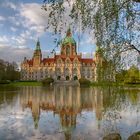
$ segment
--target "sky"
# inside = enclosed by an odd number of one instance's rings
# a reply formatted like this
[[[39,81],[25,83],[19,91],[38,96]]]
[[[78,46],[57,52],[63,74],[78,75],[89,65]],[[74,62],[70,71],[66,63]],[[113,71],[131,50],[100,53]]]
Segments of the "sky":
[[[41,9],[42,4],[42,0],[0,0],[0,59],[4,59],[8,61],[17,61],[15,62],[19,63],[22,61],[24,57],[31,58],[32,58],[34,48],[38,39],[39,38],[43,55],[45,58],[49,54],[56,45],[54,42],[55,37],[59,40],[60,40],[65,36],[65,32],[62,36],[54,35],[53,36],[54,32],[51,30],[44,30],[47,25],[47,16],[48,16],[45,11]],[[79,43],[79,53],[81,52],[83,53],[83,57],[92,57],[95,50],[95,40],[87,33],[82,33],[80,34],[81,38],[80,39],[80,43],[78,40],[78,35],[73,30],[73,36],[78,44],[78,41]],[[60,47],[59,46],[56,50],[58,54]]]

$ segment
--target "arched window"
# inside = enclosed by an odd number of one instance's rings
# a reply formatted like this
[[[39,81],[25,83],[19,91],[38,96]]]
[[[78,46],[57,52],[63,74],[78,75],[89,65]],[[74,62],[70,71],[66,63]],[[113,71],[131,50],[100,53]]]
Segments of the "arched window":
[[[70,62],[67,58],[66,63],[68,63],[69,65]]]
[[[78,79],[78,71],[75,67],[73,70],[73,79],[76,80]]]
[[[49,71],[50,77],[53,77],[53,70],[51,68]]]
[[[49,70],[45,69],[45,77],[48,77],[48,71]]]
[[[60,64],[61,63],[61,59],[58,59],[57,62],[58,63]]]
[[[86,78],[87,73],[87,69],[85,68],[83,68],[83,77]]]
[[[88,69],[87,72],[87,77],[90,78],[90,69]]]
[[[68,68],[66,68],[65,71],[65,75],[69,75],[70,72]]]
[[[68,66],[70,65],[70,60],[68,58],[65,62],[67,67]]]
[[[74,66],[78,66],[79,61],[76,59],[74,61]]]
[[[78,71],[75,67],[73,70],[73,74],[76,75],[77,75]]]
[[[60,67],[62,63],[62,61],[63,60],[59,59],[57,61],[57,66]]]
[[[61,74],[61,69],[59,68],[57,68],[56,71],[57,76],[60,76]]]
[[[40,69],[40,75],[41,77],[39,78],[43,78],[43,71],[44,70]]]

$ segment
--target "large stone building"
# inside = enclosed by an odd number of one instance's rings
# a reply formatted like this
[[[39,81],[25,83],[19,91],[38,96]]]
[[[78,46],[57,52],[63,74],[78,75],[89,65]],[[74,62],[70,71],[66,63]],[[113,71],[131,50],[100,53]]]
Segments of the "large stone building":
[[[95,59],[89,58],[82,58],[82,54],[77,54],[77,47],[76,42],[72,36],[71,31],[69,28],[66,34],[66,37],[63,39],[62,40],[60,44],[60,54],[58,55],[55,54],[53,58],[42,58],[42,55],[39,39],[36,45],[36,50],[35,48],[34,53],[32,59],[28,59],[24,58],[24,60],[21,64],[21,80],[41,80],[47,77],[51,77],[55,80],[74,80],[82,78],[86,78],[93,81],[96,81],[97,77],[96,72],[96,66],[99,60],[99,55],[97,54],[95,55]]]

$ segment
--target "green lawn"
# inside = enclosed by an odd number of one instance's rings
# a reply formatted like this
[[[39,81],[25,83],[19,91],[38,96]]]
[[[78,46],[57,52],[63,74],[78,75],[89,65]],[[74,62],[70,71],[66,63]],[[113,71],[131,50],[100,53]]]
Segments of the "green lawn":
[[[2,87],[7,86],[42,86],[42,82],[27,81],[23,81],[25,82],[12,82],[9,84],[0,84]],[[131,84],[117,83],[106,83],[102,82],[104,83],[98,83],[94,82],[88,85],[90,86],[94,86],[92,87],[96,86],[94,87],[99,86],[116,86],[131,87],[140,87],[140,84]]]
[[[42,86],[42,83],[40,82],[13,82],[11,83],[10,84],[10,85],[21,86]]]
[[[95,82],[91,83],[91,86],[117,86],[130,87],[140,87],[140,84],[127,84],[123,83],[119,82],[121,83],[111,82],[113,83],[107,82],[102,82],[100,83]]]

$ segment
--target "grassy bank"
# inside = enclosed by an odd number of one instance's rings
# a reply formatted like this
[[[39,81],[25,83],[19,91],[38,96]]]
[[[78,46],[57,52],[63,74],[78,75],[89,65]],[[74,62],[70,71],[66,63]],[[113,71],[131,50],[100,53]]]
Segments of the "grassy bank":
[[[123,83],[119,82],[121,83],[117,82],[99,82],[101,83],[95,82],[93,82],[89,85],[94,86],[118,86],[131,87],[140,87],[140,84],[129,84]]]
[[[95,82],[90,82],[84,81],[83,83],[83,80],[80,84],[82,85],[80,86],[90,86],[94,87],[101,86],[115,86],[130,87],[136,87],[140,88],[140,84],[129,84],[121,83],[111,82],[113,83],[107,82],[99,82],[101,83]],[[8,84],[0,84],[0,87],[13,86],[17,87],[20,86],[42,86],[43,85],[42,82],[32,81],[20,81],[16,82],[11,82]]]
[[[10,83],[10,85],[19,86],[42,86],[42,83],[40,82],[31,82],[25,81],[27,82],[23,81],[25,82],[14,82]]]

